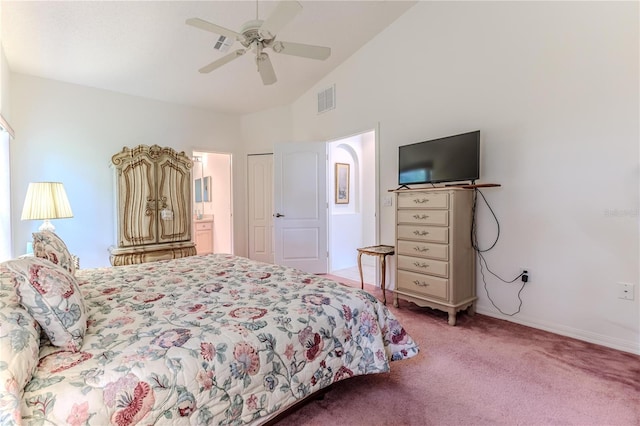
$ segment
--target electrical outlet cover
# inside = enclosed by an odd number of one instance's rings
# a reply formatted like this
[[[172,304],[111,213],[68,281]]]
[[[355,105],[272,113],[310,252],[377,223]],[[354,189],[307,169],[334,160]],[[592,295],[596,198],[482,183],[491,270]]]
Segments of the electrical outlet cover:
[[[618,298],[626,300],[634,300],[634,285],[629,283],[618,283]]]

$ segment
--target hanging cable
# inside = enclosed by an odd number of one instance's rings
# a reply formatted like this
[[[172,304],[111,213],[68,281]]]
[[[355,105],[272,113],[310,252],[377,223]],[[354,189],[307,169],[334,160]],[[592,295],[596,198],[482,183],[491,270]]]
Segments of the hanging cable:
[[[482,278],[484,288],[488,298],[493,306],[502,314],[508,316],[513,316],[520,312],[523,302],[521,298],[521,293],[523,290],[526,282],[523,282],[517,294],[519,304],[517,310],[512,313],[507,313],[498,307],[490,295],[487,285],[485,274],[485,270],[501,281],[508,284],[513,283],[524,275],[524,271],[511,280],[506,280],[501,277],[490,269],[483,254],[491,250],[496,246],[500,236],[500,223],[494,211],[486,199],[483,193],[475,187],[472,204],[472,212],[471,241],[472,246],[477,253],[479,258],[480,271]],[[485,204],[491,213],[497,226],[497,230],[495,239],[488,248],[484,249],[480,248],[477,238],[476,213],[477,209],[477,195],[480,194]]]

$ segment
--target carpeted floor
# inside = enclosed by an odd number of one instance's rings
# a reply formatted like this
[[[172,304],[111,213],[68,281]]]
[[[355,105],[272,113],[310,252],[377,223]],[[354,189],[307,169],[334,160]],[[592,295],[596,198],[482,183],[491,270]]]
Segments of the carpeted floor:
[[[460,313],[456,327],[448,326],[446,314],[401,301],[399,309],[394,308],[391,293],[387,293],[387,304],[421,348],[421,353],[412,359],[391,363],[391,373],[352,378],[335,384],[323,399],[310,401],[278,422],[277,426],[298,425],[549,425],[602,425],[623,426],[640,425],[640,356],[622,352],[478,314],[472,317]],[[372,286],[364,287],[381,300],[382,291]],[[332,277],[346,284],[359,287],[359,283]]]

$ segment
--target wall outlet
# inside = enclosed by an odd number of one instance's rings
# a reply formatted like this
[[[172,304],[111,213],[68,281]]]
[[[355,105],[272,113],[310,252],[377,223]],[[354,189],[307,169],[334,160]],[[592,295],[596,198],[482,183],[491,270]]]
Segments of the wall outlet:
[[[387,206],[389,207],[393,205],[393,201],[392,203],[393,198],[390,196],[384,196],[383,201],[383,206]]]
[[[618,283],[618,298],[626,300],[634,300],[634,292],[635,294],[634,288],[634,284],[628,283]]]

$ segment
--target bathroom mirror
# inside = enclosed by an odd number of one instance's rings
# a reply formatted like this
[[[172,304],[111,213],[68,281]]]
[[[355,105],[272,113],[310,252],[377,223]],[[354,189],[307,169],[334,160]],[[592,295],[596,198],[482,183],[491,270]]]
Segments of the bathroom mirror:
[[[203,178],[202,196],[202,200],[205,202],[210,202],[211,200],[211,176],[208,176]]]
[[[202,202],[203,195],[202,188],[202,180],[203,179],[199,178],[195,180],[195,187],[194,192],[195,198],[195,202],[198,203]]]
[[[195,187],[194,191],[195,197],[195,203],[204,202],[211,202],[211,176],[207,176],[207,177],[195,179]]]

